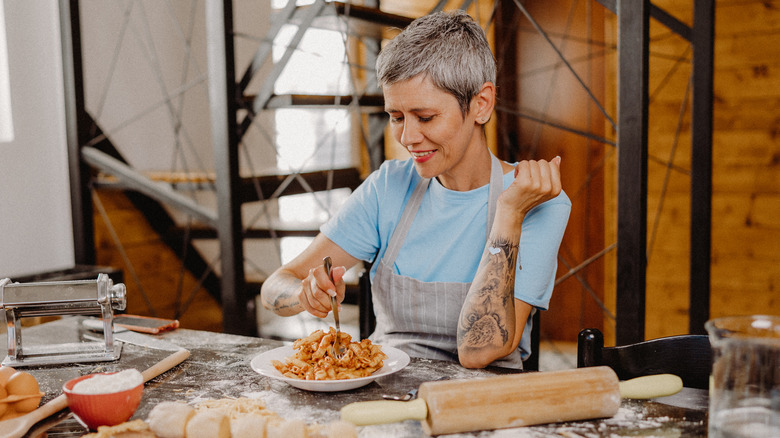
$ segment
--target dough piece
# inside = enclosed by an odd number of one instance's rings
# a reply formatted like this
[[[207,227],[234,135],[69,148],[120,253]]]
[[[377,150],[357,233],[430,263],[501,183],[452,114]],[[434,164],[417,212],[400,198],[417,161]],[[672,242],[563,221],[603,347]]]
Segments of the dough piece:
[[[273,424],[268,424],[267,438],[306,438],[306,426],[304,422],[300,420],[286,420],[288,421],[283,421]]]
[[[182,402],[173,402],[170,401],[157,404],[150,412],[147,419],[150,429],[160,438],[185,438],[185,426],[195,414],[194,408],[187,404]]]
[[[358,438],[357,427],[351,423],[343,421],[338,420],[331,422],[327,426],[327,438]]]
[[[231,432],[233,438],[266,438],[266,429],[268,421],[268,418],[257,414],[251,414],[239,418],[231,422]]]
[[[186,425],[186,438],[231,438],[230,423],[229,418],[222,412],[210,410],[197,412]]]
[[[99,426],[97,432],[85,435],[81,438],[156,438],[155,434],[149,430],[148,424],[140,419],[131,421],[112,426]]]

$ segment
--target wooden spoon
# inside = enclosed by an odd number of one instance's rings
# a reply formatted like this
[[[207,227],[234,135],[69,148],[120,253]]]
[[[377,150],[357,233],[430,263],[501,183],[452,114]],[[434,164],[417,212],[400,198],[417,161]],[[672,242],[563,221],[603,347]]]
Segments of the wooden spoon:
[[[38,422],[60,411],[68,406],[68,402],[65,394],[61,394],[35,410],[16,418],[0,422],[0,438],[20,438],[34,425]],[[190,352],[184,348],[175,352],[141,373],[146,382],[169,370],[189,358]]]

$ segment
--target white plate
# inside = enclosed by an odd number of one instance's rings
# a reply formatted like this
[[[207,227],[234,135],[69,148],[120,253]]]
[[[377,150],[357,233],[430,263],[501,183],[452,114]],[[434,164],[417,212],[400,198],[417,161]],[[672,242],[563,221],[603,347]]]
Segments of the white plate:
[[[383,361],[383,367],[376,371],[370,376],[350,379],[336,380],[304,380],[285,377],[271,364],[272,359],[284,362],[285,358],[292,356],[297,352],[292,346],[283,346],[257,355],[252,359],[250,364],[253,370],[264,376],[283,381],[294,387],[307,391],[330,392],[343,391],[365,386],[380,377],[386,376],[401,370],[408,365],[410,358],[404,351],[388,346],[382,346],[382,351],[389,357]]]

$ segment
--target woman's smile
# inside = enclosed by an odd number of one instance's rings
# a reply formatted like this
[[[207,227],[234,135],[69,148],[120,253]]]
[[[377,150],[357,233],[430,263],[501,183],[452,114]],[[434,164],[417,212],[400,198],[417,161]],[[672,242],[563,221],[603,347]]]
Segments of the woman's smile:
[[[416,163],[424,163],[429,160],[433,157],[436,151],[434,150],[429,150],[427,151],[410,151],[410,152]]]

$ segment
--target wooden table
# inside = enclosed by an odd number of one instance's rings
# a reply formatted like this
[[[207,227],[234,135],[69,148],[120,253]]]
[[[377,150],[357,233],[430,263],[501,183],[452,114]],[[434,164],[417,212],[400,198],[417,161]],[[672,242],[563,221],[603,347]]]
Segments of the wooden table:
[[[267,407],[287,419],[301,419],[308,423],[326,423],[338,419],[340,407],[352,402],[380,399],[383,394],[402,395],[426,381],[443,378],[456,379],[485,377],[510,372],[502,369],[468,370],[454,363],[413,358],[409,366],[395,374],[380,379],[364,387],[344,392],[328,393],[307,392],[291,387],[283,382],[261,376],[250,368],[250,360],[258,354],[283,345],[280,341],[209,332],[181,329],[158,336],[191,351],[191,357],[182,364],[147,383],[141,404],[132,419],[145,419],[152,408],[161,401],[174,400],[196,403],[203,400],[240,397],[259,398],[265,401]],[[447,437],[531,437],[562,436],[567,437],[668,436],[683,437],[706,436],[707,420],[707,392],[687,388],[676,396],[647,402],[624,400],[619,411],[614,418],[452,435]],[[113,362],[23,368],[35,376],[45,394],[44,402],[60,394],[62,384],[71,378],[94,372],[116,371],[129,368],[145,369],[171,353],[125,343],[120,359]],[[43,345],[50,343],[78,342],[86,332],[81,326],[79,317],[68,317],[57,321],[23,329],[24,344]],[[67,410],[37,425],[27,436],[69,437],[82,435],[88,432]],[[398,423],[360,428],[360,438],[425,436],[418,421],[407,421]],[[0,345],[5,353],[6,335],[2,334]]]

